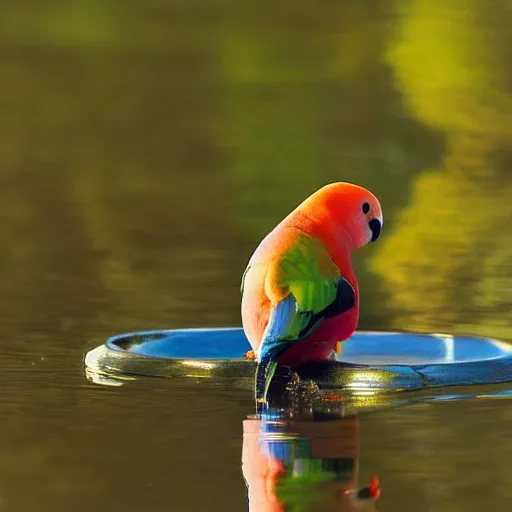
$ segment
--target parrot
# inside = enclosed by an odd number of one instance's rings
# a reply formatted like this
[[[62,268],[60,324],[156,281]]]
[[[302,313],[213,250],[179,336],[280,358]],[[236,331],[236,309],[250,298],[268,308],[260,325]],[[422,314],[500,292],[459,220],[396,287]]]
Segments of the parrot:
[[[241,306],[242,328],[252,348],[244,357],[256,360],[255,394],[256,404],[265,403],[268,388],[278,364],[293,368],[310,361],[332,360],[341,350],[341,344],[355,332],[359,318],[359,290],[351,259],[352,252],[379,239],[383,224],[383,216],[380,203],[376,196],[364,187],[349,182],[333,182],[322,187],[308,197],[281,221],[260,243],[250,257],[241,280]]]

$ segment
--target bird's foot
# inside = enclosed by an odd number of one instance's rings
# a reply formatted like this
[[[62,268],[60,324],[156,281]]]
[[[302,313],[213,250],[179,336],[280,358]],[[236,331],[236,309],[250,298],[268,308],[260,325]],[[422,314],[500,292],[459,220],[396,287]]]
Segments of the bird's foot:
[[[244,358],[247,360],[255,360],[256,358],[255,352],[253,350],[249,350],[245,355]]]
[[[300,398],[300,376],[288,366],[278,366],[269,384],[265,402],[265,406],[270,410],[274,409],[285,410],[296,408],[296,403]]]

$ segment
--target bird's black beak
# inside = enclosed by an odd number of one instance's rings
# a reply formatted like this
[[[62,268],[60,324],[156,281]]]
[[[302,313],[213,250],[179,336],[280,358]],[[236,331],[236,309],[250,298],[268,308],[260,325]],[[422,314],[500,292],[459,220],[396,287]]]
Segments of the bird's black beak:
[[[371,241],[372,242],[376,241],[379,237],[381,232],[382,225],[380,220],[376,218],[374,218],[369,222],[369,226],[372,232],[372,236]]]

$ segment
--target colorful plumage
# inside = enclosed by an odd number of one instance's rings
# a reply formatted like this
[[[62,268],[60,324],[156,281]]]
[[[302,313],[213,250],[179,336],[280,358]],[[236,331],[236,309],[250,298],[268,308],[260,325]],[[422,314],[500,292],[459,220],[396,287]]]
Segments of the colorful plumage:
[[[263,400],[269,382],[277,363],[295,367],[307,361],[330,359],[339,348],[339,343],[350,337],[357,327],[359,312],[359,294],[357,281],[351,263],[351,252],[379,238],[382,225],[382,211],[378,199],[365,188],[349,183],[333,183],[320,189],[304,201],[268,234],[253,253],[242,279],[242,323],[258,364],[256,394],[259,401]]]

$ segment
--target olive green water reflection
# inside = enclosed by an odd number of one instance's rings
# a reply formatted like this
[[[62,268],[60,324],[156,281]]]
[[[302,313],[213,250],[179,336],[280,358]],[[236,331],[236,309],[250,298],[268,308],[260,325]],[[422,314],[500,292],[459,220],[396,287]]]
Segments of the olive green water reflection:
[[[361,327],[468,331],[512,339],[511,200],[512,87],[510,61],[512,10],[505,0],[411,0],[327,3],[318,8],[309,2],[249,4],[226,0],[207,2],[82,0],[39,2],[4,1],[0,18],[0,127],[2,338],[0,345],[0,509],[5,511],[158,510],[244,510],[245,491],[239,468],[241,421],[252,408],[250,397],[221,385],[210,390],[152,381],[117,389],[99,388],[85,381],[80,363],[84,352],[115,332],[166,327],[239,324],[239,279],[252,248],[279,219],[313,190],[330,180],[350,180],[368,186],[382,199],[386,223],[381,241],[356,255],[362,298]],[[362,434],[372,468],[382,479],[380,510],[478,511],[484,506],[506,511],[511,495],[509,411],[506,401],[477,406],[469,402],[458,405],[428,406],[366,418]]]

